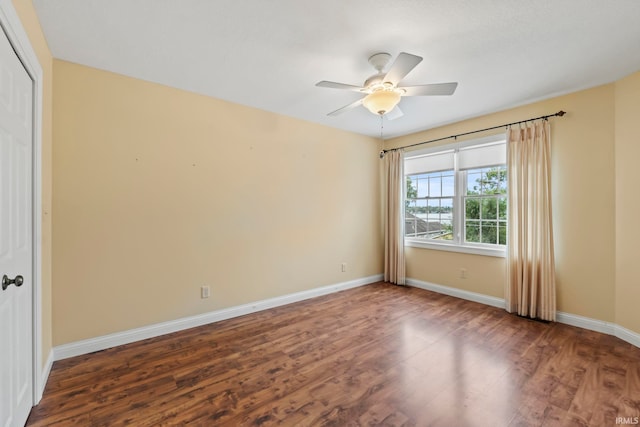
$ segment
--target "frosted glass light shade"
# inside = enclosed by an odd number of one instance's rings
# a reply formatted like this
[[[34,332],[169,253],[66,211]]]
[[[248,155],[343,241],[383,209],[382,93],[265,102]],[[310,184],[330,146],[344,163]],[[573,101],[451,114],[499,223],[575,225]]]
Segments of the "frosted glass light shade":
[[[389,90],[378,90],[366,96],[363,101],[363,105],[374,114],[383,115],[391,111],[398,103],[400,101],[401,95],[395,91]]]

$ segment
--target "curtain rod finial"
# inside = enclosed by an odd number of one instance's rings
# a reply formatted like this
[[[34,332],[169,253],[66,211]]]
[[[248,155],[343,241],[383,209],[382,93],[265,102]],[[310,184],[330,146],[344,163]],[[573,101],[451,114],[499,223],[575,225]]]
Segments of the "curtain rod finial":
[[[385,151],[383,150],[381,151],[380,151],[379,155],[380,159],[383,159],[385,155]]]
[[[557,113],[555,114],[560,117],[561,117],[565,115],[566,113],[565,111],[561,110]]]

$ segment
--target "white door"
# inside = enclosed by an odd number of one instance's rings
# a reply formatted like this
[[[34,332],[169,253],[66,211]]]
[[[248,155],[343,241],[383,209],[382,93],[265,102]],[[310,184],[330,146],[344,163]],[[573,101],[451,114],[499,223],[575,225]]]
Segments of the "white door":
[[[0,278],[4,278],[0,294],[0,427],[24,426],[33,402],[32,384],[32,333],[32,187],[32,81],[15,53],[2,29],[0,27]]]

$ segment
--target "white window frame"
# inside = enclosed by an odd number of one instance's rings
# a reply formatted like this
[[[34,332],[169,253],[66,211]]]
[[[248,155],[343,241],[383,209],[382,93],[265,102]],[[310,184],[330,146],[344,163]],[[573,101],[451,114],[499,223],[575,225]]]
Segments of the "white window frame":
[[[454,225],[455,235],[454,241],[429,241],[420,238],[404,237],[405,246],[445,251],[497,257],[506,257],[506,246],[480,243],[469,243],[464,241],[463,233],[464,227],[463,195],[466,191],[466,180],[460,178],[466,175],[466,171],[458,169],[458,153],[460,149],[479,145],[506,142],[505,134],[499,134],[466,141],[413,151],[405,155],[405,160],[421,156],[454,150],[454,171],[456,191],[453,200],[453,206],[454,216],[452,220]],[[403,181],[403,195],[406,195],[406,177]],[[403,202],[403,225],[405,210]],[[482,167],[491,167],[490,164]]]

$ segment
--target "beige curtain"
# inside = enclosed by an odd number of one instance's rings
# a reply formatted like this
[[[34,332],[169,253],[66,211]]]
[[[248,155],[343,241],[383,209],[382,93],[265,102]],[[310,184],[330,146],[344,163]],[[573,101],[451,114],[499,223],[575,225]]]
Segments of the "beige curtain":
[[[404,230],[403,210],[404,196],[404,156],[401,150],[386,152],[384,159],[384,192],[385,196],[384,221],[385,252],[384,257],[384,281],[401,285],[405,284]]]
[[[508,141],[508,253],[507,266],[508,272],[506,294],[506,310],[520,315],[550,321],[556,321],[556,295],[552,219],[550,167],[550,126],[547,119],[530,124],[510,128],[507,135]]]

